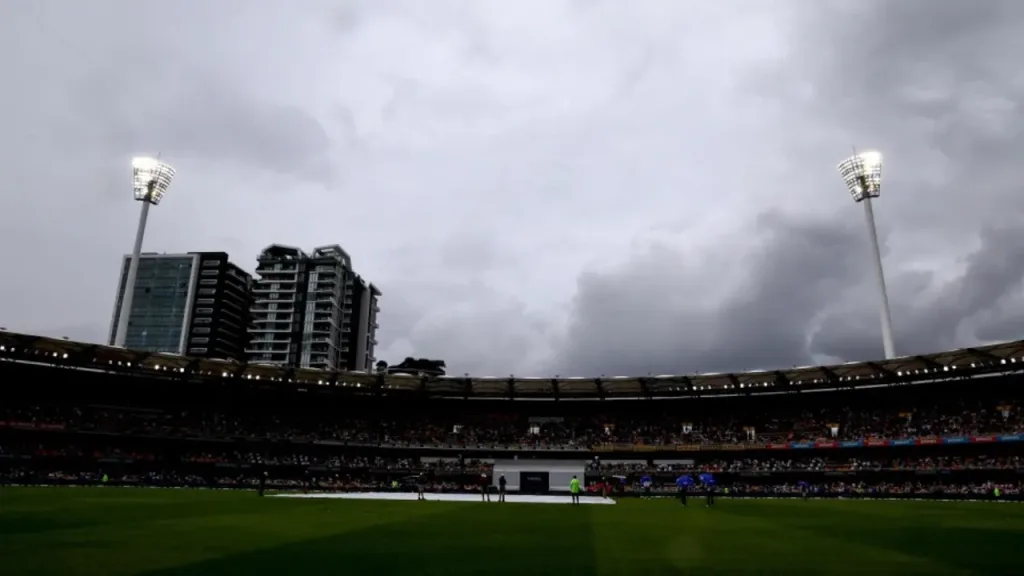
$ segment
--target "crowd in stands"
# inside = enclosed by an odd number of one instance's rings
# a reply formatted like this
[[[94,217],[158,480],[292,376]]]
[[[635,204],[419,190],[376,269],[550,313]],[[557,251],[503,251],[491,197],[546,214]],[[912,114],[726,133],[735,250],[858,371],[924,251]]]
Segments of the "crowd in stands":
[[[1024,469],[1024,459],[1018,456],[1005,456],[995,457],[982,455],[969,457],[961,456],[914,457],[877,460],[843,457],[816,457],[804,459],[780,458],[762,459],[740,458],[729,460],[717,459],[702,463],[667,463],[650,465],[645,462],[603,462],[596,460],[587,465],[590,471],[614,474],[648,472],[709,472],[713,473],[730,472],[738,473],[753,472],[798,472],[802,471],[835,472],[920,470],[965,470]]]
[[[955,455],[895,457],[884,459],[865,459],[834,454],[827,457],[789,458],[718,458],[701,462],[686,461],[661,463],[644,460],[620,461],[605,461],[595,458],[587,464],[587,471],[598,474],[683,473],[764,473],[964,470],[1024,470],[1024,458],[1019,456]],[[247,466],[270,468],[282,466],[327,470],[367,470],[411,472],[431,471],[444,474],[489,473],[493,465],[487,461],[476,459],[413,457],[393,458],[381,456],[311,454],[307,453],[269,454],[254,452],[195,450],[176,454],[174,460],[186,464],[205,464]],[[0,457],[37,458],[90,458],[102,462],[161,462],[169,458],[151,451],[129,450],[113,447],[83,449],[70,445],[49,444],[27,445],[0,445]]]
[[[896,439],[909,437],[994,435],[1024,432],[1024,412],[1015,404],[995,400],[983,402],[962,402],[908,409],[888,408],[869,409],[825,408],[781,414],[774,410],[766,413],[712,413],[689,416],[656,414],[641,418],[618,415],[532,419],[527,416],[505,414],[414,416],[399,418],[386,414],[375,417],[315,418],[257,413],[241,416],[210,410],[131,410],[108,407],[0,406],[0,425],[146,436],[237,438],[327,442],[357,445],[421,446],[580,450],[603,444],[651,445],[706,444],[739,444],[762,445],[788,441],[799,442],[825,440]]]
[[[807,494],[811,497],[879,498],[884,497],[953,497],[990,498],[995,494],[1013,499],[1024,495],[1024,482],[945,482],[941,481],[917,482],[840,482],[812,483],[794,482],[759,484],[737,481],[718,484],[715,489],[718,496],[755,497],[798,497]],[[210,475],[162,473],[131,474],[95,472],[40,472],[25,468],[0,470],[0,484],[143,486],[192,488],[257,489],[260,485],[258,474],[230,474]],[[325,475],[304,479],[267,477],[264,482],[266,489],[280,491],[332,491],[336,492],[371,491],[412,491],[419,482],[408,477],[396,477],[392,479],[374,479],[337,475]],[[473,492],[479,490],[479,483],[437,479],[426,484],[426,490],[435,493]],[[645,493],[639,482],[620,483],[613,480],[612,495],[637,495]],[[678,491],[671,482],[656,483],[649,493],[655,495],[673,496]],[[601,479],[591,479],[587,482],[590,493],[601,493]],[[693,491],[699,494],[704,488],[696,486]]]

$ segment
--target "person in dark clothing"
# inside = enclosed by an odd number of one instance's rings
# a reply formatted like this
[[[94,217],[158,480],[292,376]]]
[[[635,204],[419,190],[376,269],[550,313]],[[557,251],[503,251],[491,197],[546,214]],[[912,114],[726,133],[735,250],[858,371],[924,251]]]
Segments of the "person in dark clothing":
[[[417,499],[421,501],[425,501],[425,487],[429,484],[431,480],[430,475],[431,473],[429,469],[420,474],[417,478]]]
[[[258,497],[264,497],[265,488],[267,477],[267,471],[263,471],[259,476]]]
[[[490,502],[489,480],[486,473],[482,473],[480,477],[480,488],[482,497],[482,501]]]
[[[506,486],[507,482],[505,477],[502,473],[499,478],[499,502],[505,502]]]

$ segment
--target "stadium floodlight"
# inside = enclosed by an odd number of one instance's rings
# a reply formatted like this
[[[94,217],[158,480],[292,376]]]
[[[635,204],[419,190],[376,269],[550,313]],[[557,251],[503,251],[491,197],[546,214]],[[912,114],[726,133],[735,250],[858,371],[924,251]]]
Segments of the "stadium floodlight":
[[[879,198],[881,190],[881,178],[883,162],[881,153],[874,151],[855,153],[855,155],[838,164],[838,170],[846,185],[854,201],[863,205],[875,270],[880,299],[880,311],[884,352],[887,360],[895,357],[891,318],[883,267],[871,199]]]
[[[125,280],[119,313],[114,345],[120,347],[124,347],[133,299],[141,252],[150,205],[158,205],[168,190],[176,171],[168,164],[152,157],[137,157],[132,159],[134,199],[142,203],[135,241],[131,258]]]
[[[133,177],[133,189],[135,201],[143,201],[155,205],[159,204],[169,187],[175,174],[175,170],[169,165],[157,159],[149,157],[137,157],[132,159]]]

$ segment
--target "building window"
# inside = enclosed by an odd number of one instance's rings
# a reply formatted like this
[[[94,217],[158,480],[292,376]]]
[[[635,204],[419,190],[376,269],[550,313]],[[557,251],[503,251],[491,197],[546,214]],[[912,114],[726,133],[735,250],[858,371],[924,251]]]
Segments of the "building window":
[[[215,295],[217,291],[216,288],[202,288],[197,292],[201,295]]]
[[[209,342],[209,338],[205,337],[194,337],[190,340],[192,344],[205,344]]]
[[[217,267],[221,264],[221,260],[217,259],[213,259],[209,260],[203,260],[202,267],[206,268]]]
[[[214,279],[203,279],[199,281],[201,285],[209,286],[210,285],[216,285],[218,280]]]
[[[195,334],[209,334],[211,330],[210,328],[206,327],[195,327],[197,328],[193,328],[192,333]]]
[[[212,314],[214,310],[213,308],[197,308],[196,311],[197,314]]]
[[[217,271],[219,270],[202,270],[201,273],[202,276],[217,276],[219,272]]]
[[[199,298],[196,302],[201,305],[211,305],[215,303],[215,299],[209,298]]]
[[[210,318],[195,318],[193,323],[200,324],[208,324],[212,323],[212,319]]]
[[[189,348],[189,353],[192,354],[204,354],[207,352],[207,348],[203,347],[198,347],[200,348]]]

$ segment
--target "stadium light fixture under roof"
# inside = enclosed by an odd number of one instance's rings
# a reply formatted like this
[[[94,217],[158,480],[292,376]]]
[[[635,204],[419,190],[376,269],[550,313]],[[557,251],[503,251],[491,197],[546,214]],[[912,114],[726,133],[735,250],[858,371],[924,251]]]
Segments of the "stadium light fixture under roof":
[[[894,359],[895,353],[892,332],[892,325],[884,273],[873,210],[872,199],[879,197],[881,191],[883,159],[881,153],[874,151],[856,153],[838,165],[838,170],[854,201],[863,204],[870,245],[872,249],[877,286],[879,293],[884,354],[886,359]]]
[[[132,161],[134,199],[142,203],[133,251],[124,283],[113,346],[124,347],[133,299],[139,263],[148,215],[150,205],[158,205],[168,191],[176,171],[168,164],[154,157],[134,157]]]

